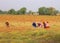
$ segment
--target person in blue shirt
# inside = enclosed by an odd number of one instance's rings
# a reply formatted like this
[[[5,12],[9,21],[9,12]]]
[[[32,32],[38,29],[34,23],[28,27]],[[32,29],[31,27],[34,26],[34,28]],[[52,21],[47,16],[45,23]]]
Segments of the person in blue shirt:
[[[35,22],[33,22],[32,25],[33,27],[37,27]]]

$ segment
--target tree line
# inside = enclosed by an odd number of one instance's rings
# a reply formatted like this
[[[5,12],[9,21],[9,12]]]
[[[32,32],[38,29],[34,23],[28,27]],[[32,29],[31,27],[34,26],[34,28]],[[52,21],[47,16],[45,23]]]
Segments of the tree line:
[[[19,10],[15,11],[15,9],[11,9],[7,11],[4,11],[0,10],[0,14],[11,14],[12,16],[12,14],[16,15],[29,14],[33,14],[38,13],[40,15],[55,15],[59,13],[60,13],[58,9],[57,11],[56,9],[52,7],[46,8],[47,7],[42,7],[38,8],[38,11],[37,12],[31,11],[31,10],[27,12],[27,8],[25,7],[21,8]]]

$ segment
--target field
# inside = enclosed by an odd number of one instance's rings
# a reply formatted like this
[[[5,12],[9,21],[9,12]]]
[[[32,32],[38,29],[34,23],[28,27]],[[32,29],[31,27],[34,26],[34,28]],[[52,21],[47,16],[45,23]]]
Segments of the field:
[[[0,15],[0,43],[60,43],[60,16],[45,16],[41,15],[43,16],[33,15]],[[50,28],[46,29],[38,27],[36,28],[35,29],[32,25],[33,21],[34,22],[38,23],[36,22],[45,22],[43,21],[48,21],[50,25]],[[6,21],[8,21],[10,25],[10,27],[7,27],[5,24]]]

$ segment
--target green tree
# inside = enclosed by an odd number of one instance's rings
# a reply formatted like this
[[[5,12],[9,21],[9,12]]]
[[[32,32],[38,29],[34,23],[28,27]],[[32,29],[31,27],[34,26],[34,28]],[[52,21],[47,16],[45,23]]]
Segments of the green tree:
[[[3,12],[4,11],[0,10],[0,14],[3,14]]]
[[[51,7],[49,8],[48,9],[48,14],[51,15],[57,15],[55,14],[59,13],[59,11],[52,7]]]
[[[17,11],[17,14],[26,14],[26,8],[25,7],[21,8],[21,9]]]
[[[39,16],[40,15],[56,15],[59,11],[52,7],[46,8],[47,7],[42,7],[38,9]]]
[[[8,12],[8,14],[16,14],[16,11],[14,9],[10,9]]]
[[[39,15],[43,15],[46,14],[47,10],[47,8],[46,7],[42,7],[38,9],[38,11]]]

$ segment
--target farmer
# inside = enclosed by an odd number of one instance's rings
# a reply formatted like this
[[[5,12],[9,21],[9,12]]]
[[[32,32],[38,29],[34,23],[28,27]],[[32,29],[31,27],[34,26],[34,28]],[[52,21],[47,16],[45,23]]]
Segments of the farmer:
[[[45,28],[49,28],[50,27],[48,23],[49,22],[43,22],[44,29]]]
[[[37,27],[35,22],[33,22],[32,25],[33,27]]]
[[[9,22],[5,22],[6,26],[9,27]]]
[[[38,27],[42,27],[42,23],[37,23],[38,25]]]
[[[49,28],[50,26],[48,22],[46,22],[46,27]]]

